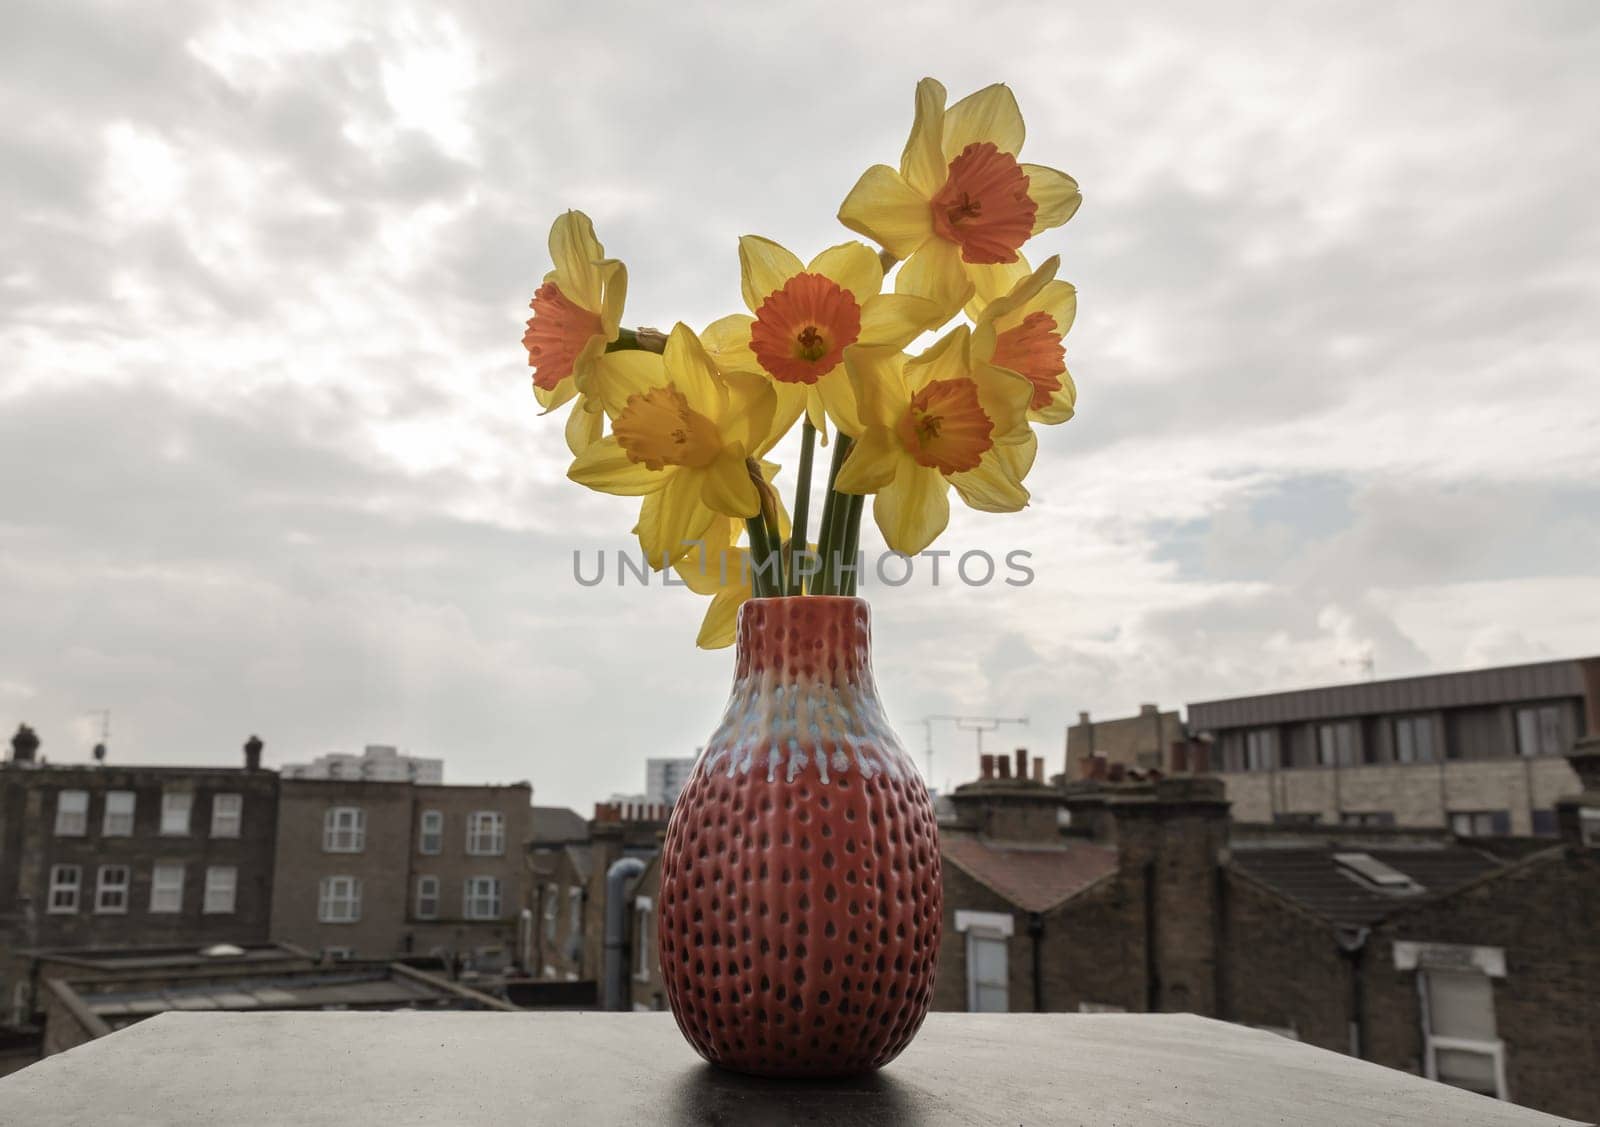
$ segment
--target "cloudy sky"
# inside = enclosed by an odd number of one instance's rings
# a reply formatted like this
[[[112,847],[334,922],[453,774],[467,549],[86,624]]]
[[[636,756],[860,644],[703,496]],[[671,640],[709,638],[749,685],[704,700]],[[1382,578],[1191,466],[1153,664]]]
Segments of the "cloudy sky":
[[[1029,510],[1005,518],[960,513],[937,548],[1033,552],[1033,585],[869,587],[889,715],[919,754],[933,712],[1029,717],[1000,736],[1058,761],[1070,717],[1358,678],[1368,656],[1383,676],[1600,652],[1600,49],[1600,4],[1080,5],[973,4],[583,5],[95,4],[23,0],[0,15],[0,726],[35,725],[52,760],[83,761],[105,708],[118,761],[233,764],[247,734],[261,733],[272,765],[379,741],[445,759],[451,782],[531,780],[538,801],[575,806],[641,787],[647,754],[691,754],[719,717],[731,656],[692,648],[703,605],[686,591],[574,584],[571,553],[626,548],[633,505],[570,485],[558,420],[538,418],[519,341],[553,216],[580,207],[631,272],[627,324],[699,326],[740,308],[735,238],[759,232],[809,255],[848,236],[832,217],[862,168],[899,158],[919,76],[939,76],[955,97],[995,80],[1013,86],[1028,122],[1027,158],[1072,172],[1086,196],[1077,218],[1036,241],[1035,258],[1057,251],[1082,297],[1067,356],[1080,388],[1079,417],[1044,437]],[[934,725],[935,783],[971,777],[972,735]]]

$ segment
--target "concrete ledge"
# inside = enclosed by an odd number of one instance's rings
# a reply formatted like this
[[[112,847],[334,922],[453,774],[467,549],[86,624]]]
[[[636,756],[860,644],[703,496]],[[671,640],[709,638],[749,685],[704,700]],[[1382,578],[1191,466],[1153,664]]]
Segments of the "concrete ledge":
[[[0,1082],[0,1121],[37,1127],[146,1125],[260,1127],[363,1127],[402,1123],[521,1127],[529,1125],[807,1123],[847,1125],[1034,1124],[1069,1125],[1295,1127],[1549,1127],[1570,1122],[1256,1031],[1187,1015],[932,1015],[909,1050],[880,1075],[849,1083],[773,1084],[727,1074],[698,1061],[666,1014],[334,1013],[165,1014],[40,1062]]]

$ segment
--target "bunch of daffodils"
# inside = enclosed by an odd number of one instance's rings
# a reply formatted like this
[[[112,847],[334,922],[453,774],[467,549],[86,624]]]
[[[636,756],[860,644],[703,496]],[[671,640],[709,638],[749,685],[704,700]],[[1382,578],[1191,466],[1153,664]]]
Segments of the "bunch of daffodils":
[[[1064,422],[1074,415],[1076,388],[1065,366],[1063,341],[1076,314],[1076,290],[1056,277],[1057,256],[1031,267],[1021,250],[1033,236],[1069,221],[1081,201],[1076,181],[1058,170],[1020,162],[1025,127],[1014,97],[1005,85],[988,86],[949,106],[942,84],[927,78],[918,83],[911,132],[898,165],[867,168],[839,208],[839,222],[877,245],[847,241],[804,260],[771,240],[745,235],[738,246],[744,312],[722,317],[698,333],[680,322],[669,332],[621,327],[628,277],[623,263],[607,257],[588,217],[573,210],[555,220],[548,243],[553,267],[534,294],[524,342],[538,403],[548,412],[570,404],[564,435],[574,458],[568,477],[600,492],[641,498],[635,533],[653,568],[676,570],[688,588],[712,599],[698,641],[707,649],[731,644],[739,605],[747,598],[855,592],[861,518],[870,495],[875,521],[890,550],[912,556],[927,548],[948,526],[950,489],[969,507],[991,513],[1022,510],[1037,443],[1033,427]],[[778,468],[764,456],[798,423],[802,436],[792,518],[772,486]],[[814,450],[831,439],[832,454],[816,529],[809,527]],[[930,331],[941,335],[913,356],[904,350]]]

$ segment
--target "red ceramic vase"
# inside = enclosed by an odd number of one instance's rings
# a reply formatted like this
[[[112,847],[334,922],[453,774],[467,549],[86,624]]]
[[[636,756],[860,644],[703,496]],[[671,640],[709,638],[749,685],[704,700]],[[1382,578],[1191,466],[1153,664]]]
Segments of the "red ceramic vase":
[[[844,1076],[881,1067],[901,1052],[917,1032],[930,1005],[941,926],[942,890],[935,816],[924,782],[885,720],[871,671],[869,607],[857,598],[807,596],[750,600],[740,611],[734,686],[726,711],[674,806],[661,861],[659,956],[671,1008],[684,1035],[705,1059],[732,1070],[770,1076]]]

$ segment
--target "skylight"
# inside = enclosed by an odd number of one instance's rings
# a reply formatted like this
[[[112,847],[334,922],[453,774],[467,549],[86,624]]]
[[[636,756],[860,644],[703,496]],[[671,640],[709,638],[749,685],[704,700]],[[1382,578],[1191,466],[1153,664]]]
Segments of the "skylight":
[[[1422,886],[1402,872],[1364,852],[1335,853],[1333,858],[1339,870],[1360,883],[1380,891],[1398,895],[1414,895],[1424,891]]]

